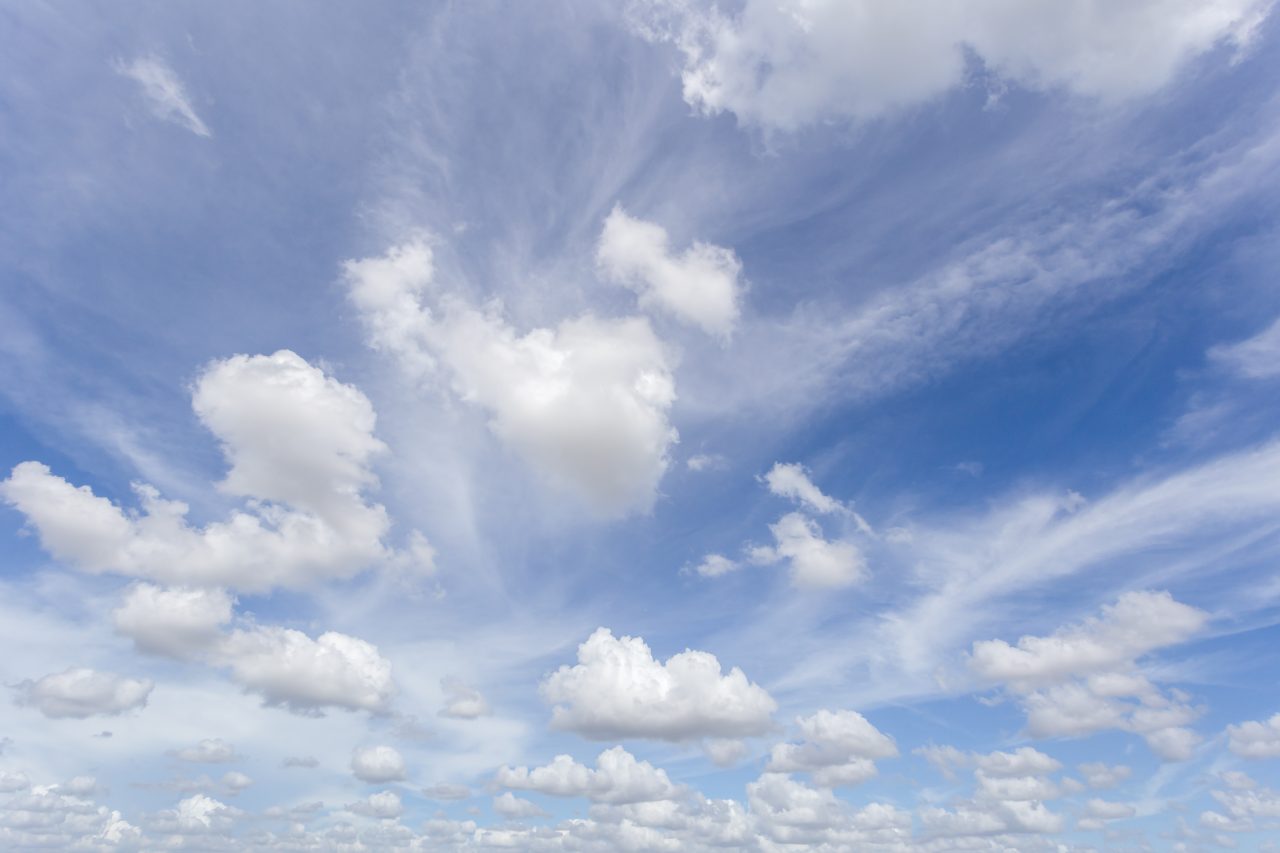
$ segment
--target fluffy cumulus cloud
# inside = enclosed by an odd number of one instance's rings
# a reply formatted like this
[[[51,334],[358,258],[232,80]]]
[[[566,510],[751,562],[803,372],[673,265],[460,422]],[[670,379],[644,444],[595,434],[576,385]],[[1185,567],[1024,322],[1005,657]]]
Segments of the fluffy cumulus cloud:
[[[864,579],[866,575],[866,562],[861,550],[854,542],[845,540],[827,540],[814,520],[799,512],[793,512],[785,515],[769,527],[775,541],[773,546],[756,546],[749,550],[749,559],[756,564],[784,563],[787,567],[794,585],[803,588],[834,588],[850,586]]]
[[[1246,758],[1280,758],[1280,714],[1276,714],[1265,721],[1249,721],[1227,726],[1228,743],[1230,750],[1237,755]]]
[[[326,632],[315,639],[297,630],[271,626],[235,630],[220,641],[212,655],[212,662],[228,668],[233,679],[247,690],[261,695],[267,704],[280,705],[302,713],[314,713],[326,706],[354,710],[381,711],[388,707],[395,691],[390,662],[380,654],[376,646],[358,638],[336,632]]]
[[[677,435],[667,416],[676,396],[668,351],[644,318],[604,319],[588,314],[521,334],[506,321],[495,304],[481,311],[450,295],[434,293],[431,254],[424,242],[392,248],[384,257],[347,262],[345,270],[350,296],[363,318],[371,344],[396,356],[413,373],[442,367],[456,395],[488,412],[491,431],[554,485],[576,494],[602,515],[619,516],[651,509]]]
[[[1024,636],[1013,646],[1001,640],[975,642],[970,659],[972,670],[987,680],[1005,684],[1027,713],[1027,732],[1036,737],[1081,736],[1112,728],[1141,734],[1156,753],[1167,760],[1186,760],[1202,738],[1186,727],[1201,714],[1180,691],[1163,692],[1138,670],[1137,660],[1155,650],[1187,640],[1206,625],[1207,613],[1175,601],[1167,592],[1132,592],[1124,593],[1115,604],[1104,606],[1102,615],[1062,629],[1047,637]]]
[[[493,808],[495,812],[504,818],[511,820],[546,816],[546,812],[529,800],[517,797],[509,791],[501,794],[493,799]]]
[[[89,572],[113,572],[180,585],[227,586],[258,592],[278,586],[298,587],[326,579],[348,577],[390,555],[380,541],[390,525],[384,508],[364,501],[361,491],[375,483],[369,460],[385,448],[373,435],[374,411],[360,390],[333,379],[292,352],[281,351],[269,356],[237,356],[210,364],[196,383],[192,405],[202,421],[218,438],[232,469],[219,487],[227,494],[248,499],[247,508],[233,511],[227,520],[196,528],[187,523],[187,504],[164,499],[153,486],[135,485],[141,511],[127,511],[53,474],[47,466],[35,461],[20,463],[0,486],[0,496],[23,513],[53,556]]]
[[[764,482],[771,493],[778,496],[788,498],[815,512],[825,514],[844,512],[843,505],[823,492],[813,483],[808,471],[803,465],[796,463],[779,463],[775,464],[764,477]]]
[[[198,136],[211,137],[211,131],[196,112],[185,87],[175,71],[160,57],[152,55],[138,57],[130,61],[117,61],[115,67],[118,73],[133,80],[137,83],[156,117],[182,126]]]
[[[824,709],[810,716],[798,718],[795,723],[804,740],[799,743],[784,743],[774,746],[766,769],[771,772],[809,772],[815,784],[824,787],[852,786],[864,782],[877,774],[875,760],[894,757],[899,753],[893,739],[878,730],[859,713],[849,710],[831,711]]]
[[[507,788],[532,791],[559,797],[585,797],[595,802],[614,804],[636,803],[673,799],[681,790],[671,782],[665,771],[635,757],[621,747],[612,747],[599,755],[594,769],[578,763],[569,755],[558,755],[547,765],[530,769],[526,767],[502,767],[494,778],[496,783]]]
[[[132,639],[139,651],[179,658],[191,658],[204,652],[216,641],[224,625],[231,621],[233,613],[233,599],[222,589],[164,588],[148,583],[138,583],[131,587],[120,606],[112,613],[116,632]]]
[[[346,807],[355,814],[378,819],[389,820],[400,817],[404,812],[404,807],[400,796],[392,791],[383,791],[371,795],[364,799],[350,804]]]
[[[458,719],[474,719],[491,714],[491,708],[480,692],[455,678],[442,679],[441,687],[446,697],[444,706],[439,713],[443,716]]]
[[[407,769],[403,756],[391,746],[380,745],[355,749],[351,761],[351,769],[354,776],[361,781],[380,784],[395,781],[403,781],[406,777]]]
[[[663,311],[685,322],[697,325],[710,334],[727,339],[739,318],[741,263],[731,249],[696,241],[682,253],[676,255],[670,250],[668,234],[662,226],[629,216],[619,205],[607,217],[597,248],[597,265],[603,277],[636,291],[641,307]]]
[[[591,739],[648,738],[677,741],[706,737],[727,738],[762,734],[769,729],[776,703],[764,689],[753,683],[736,667],[724,674],[715,655],[689,649],[662,662],[655,659],[642,637],[615,637],[608,629],[600,628],[578,647],[578,664],[561,667],[544,681],[540,689],[545,699],[554,705],[552,723],[555,728],[573,731]]]
[[[1011,752],[997,751],[986,754],[967,752],[948,746],[927,746],[914,750],[950,778],[957,768],[972,767],[989,777],[1020,777],[1049,775],[1061,769],[1061,763],[1050,756],[1031,747],[1021,747]]]
[[[741,123],[787,131],[827,119],[866,120],[927,102],[964,83],[972,56],[1001,83],[1036,89],[1062,89],[1088,97],[1116,100],[1150,93],[1168,83],[1187,60],[1224,42],[1245,45],[1270,7],[1269,0],[1149,0],[1119,4],[1063,4],[1047,0],[1025,3],[984,0],[959,6],[934,0],[888,3],[867,0],[748,0],[736,8],[699,0],[650,0],[636,4],[635,26],[645,37],[673,42],[684,56],[682,78],[685,101],[706,113],[732,112]]]
[[[37,680],[23,681],[16,686],[17,700],[20,704],[33,707],[49,718],[85,718],[98,715],[114,716],[145,706],[155,684],[150,679],[135,679],[82,667],[73,667],[61,672],[47,675]]]

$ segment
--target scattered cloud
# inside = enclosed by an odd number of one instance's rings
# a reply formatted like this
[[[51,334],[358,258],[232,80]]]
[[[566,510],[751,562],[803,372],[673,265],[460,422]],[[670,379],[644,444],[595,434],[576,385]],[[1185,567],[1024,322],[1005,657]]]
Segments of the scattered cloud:
[[[82,667],[73,667],[61,672],[48,675],[34,681],[23,681],[16,686],[19,704],[34,707],[47,717],[83,719],[92,716],[113,716],[144,707],[154,687],[154,682],[148,679],[135,679]]]
[[[193,107],[185,87],[173,69],[160,57],[152,55],[139,57],[127,62],[118,60],[114,65],[117,73],[134,80],[140,87],[156,117],[182,126],[198,136],[211,137],[212,133]]]

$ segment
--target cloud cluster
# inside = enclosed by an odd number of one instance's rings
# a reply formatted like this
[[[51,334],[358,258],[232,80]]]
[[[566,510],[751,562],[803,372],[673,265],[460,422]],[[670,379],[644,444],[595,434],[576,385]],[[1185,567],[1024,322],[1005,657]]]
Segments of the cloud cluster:
[[[859,713],[849,710],[831,711],[823,709],[810,716],[797,718],[796,725],[804,739],[799,743],[782,743],[773,747],[766,770],[779,773],[808,772],[815,784],[827,788],[858,785],[877,775],[875,760],[894,757],[899,753],[893,739],[878,730]]]
[[[1166,695],[1138,670],[1136,660],[1155,650],[1188,640],[1206,624],[1208,614],[1174,600],[1167,592],[1125,592],[1115,604],[1104,606],[1101,615],[1061,629],[1048,637],[1024,636],[1013,646],[999,639],[974,643],[969,665],[981,678],[1006,685],[1026,712],[1028,732],[1034,737],[1079,736],[1110,728],[1140,733],[1155,752],[1167,760],[1185,760],[1201,738],[1186,726],[1200,715],[1178,690]]]
[[[193,406],[204,424],[217,436],[232,468],[220,487],[226,493],[248,499],[247,509],[233,510],[228,520],[194,528],[187,521],[188,505],[162,498],[152,486],[135,485],[141,512],[125,511],[85,487],[77,488],[37,461],[21,462],[0,486],[0,496],[21,511],[39,534],[43,547],[57,558],[89,572],[111,572],[178,585],[228,586],[248,591],[265,591],[277,586],[300,587],[328,579],[348,577],[391,555],[381,542],[390,525],[383,506],[366,503],[361,492],[376,482],[368,464],[385,447],[373,436],[374,414],[367,398],[354,387],[340,383],[289,350],[269,356],[237,356],[210,364],[195,384]]]
[[[681,790],[672,783],[665,771],[655,767],[646,761],[640,761],[621,747],[614,747],[599,754],[594,770],[578,763],[569,755],[558,755],[547,765],[530,769],[526,767],[502,767],[494,778],[496,783],[507,788],[532,791],[559,797],[585,797],[594,802],[616,804],[647,802],[673,799]]]
[[[590,739],[645,738],[678,741],[707,737],[728,738],[762,734],[769,729],[776,704],[765,690],[752,682],[736,667],[724,674],[715,655],[690,649],[670,657],[665,663],[655,659],[642,637],[615,637],[607,628],[600,628],[578,647],[578,664],[560,667],[540,685],[543,697],[554,706],[552,724],[555,728],[573,731]]]
[[[963,84],[973,58],[1002,83],[1043,90],[1062,89],[1084,96],[1115,100],[1151,93],[1169,82],[1187,60],[1223,42],[1246,44],[1271,5],[1265,0],[1143,0],[1138,3],[1077,5],[1051,2],[1011,3],[983,0],[960,7],[928,0],[884,4],[869,0],[747,0],[735,11],[703,0],[650,0],[636,5],[635,23],[641,35],[675,44],[683,55],[682,83],[685,101],[705,113],[732,112],[741,123],[786,132],[827,119],[868,120],[928,102]]]

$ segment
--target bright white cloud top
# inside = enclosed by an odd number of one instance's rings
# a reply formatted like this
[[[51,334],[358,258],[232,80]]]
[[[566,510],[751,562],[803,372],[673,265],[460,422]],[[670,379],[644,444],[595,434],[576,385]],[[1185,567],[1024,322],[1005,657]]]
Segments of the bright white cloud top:
[[[1275,0],[1135,0],[1131,2],[783,0],[490,3],[281,4],[95,8],[11,3],[0,36],[0,184],[0,555],[0,850],[118,850],[925,853],[1270,850],[1280,824],[1280,347],[1280,15]]]

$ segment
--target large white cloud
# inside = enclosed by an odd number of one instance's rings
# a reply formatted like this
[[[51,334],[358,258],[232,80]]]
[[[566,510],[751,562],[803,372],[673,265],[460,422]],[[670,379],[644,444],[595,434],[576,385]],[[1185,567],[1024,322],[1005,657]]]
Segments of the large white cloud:
[[[669,464],[669,450],[678,437],[667,416],[676,396],[669,355],[645,318],[602,319],[588,314],[521,334],[506,322],[495,305],[480,311],[447,294],[434,298],[432,308],[424,303],[433,275],[430,249],[420,242],[392,248],[384,257],[349,262],[344,266],[351,297],[364,320],[371,345],[396,355],[412,374],[442,366],[456,394],[487,412],[492,432],[555,485],[580,496],[592,510],[611,517],[650,509],[659,483]]]
[[[646,802],[671,799],[679,794],[679,788],[671,782],[665,771],[645,761],[640,761],[621,747],[613,747],[598,755],[595,770],[580,764],[567,755],[558,755],[547,765],[530,769],[526,767],[502,767],[495,777],[496,783],[504,787],[564,797],[586,797],[595,802],[614,804]]]
[[[89,572],[114,572],[181,585],[226,586],[259,592],[278,586],[303,586],[322,579],[350,577],[369,565],[392,556],[380,541],[390,524],[383,506],[365,503],[360,491],[375,482],[367,464],[384,447],[372,434],[374,415],[368,400],[357,389],[333,379],[292,352],[281,351],[269,356],[237,356],[211,364],[195,384],[195,411],[219,439],[232,467],[222,489],[249,498],[247,509],[233,511],[227,520],[195,528],[186,521],[187,505],[164,499],[151,486],[135,485],[142,512],[127,512],[84,487],[75,487],[38,462],[21,462],[0,486],[0,495],[24,514],[52,555]]]
[[[112,614],[117,632],[132,639],[140,651],[180,658],[192,658],[204,653],[217,639],[223,626],[232,620],[234,600],[224,591],[219,589],[165,588],[146,583],[139,583],[130,588],[122,604]]]
[[[233,679],[250,691],[261,695],[267,704],[280,705],[302,713],[312,713],[325,706],[356,710],[381,711],[388,707],[395,692],[390,662],[380,654],[376,646],[358,638],[335,632],[327,632],[314,639],[301,631],[273,626],[233,630],[222,639],[211,653],[211,662],[228,668]]]
[[[1123,594],[1115,604],[1104,606],[1101,615],[1061,629],[1048,637],[1023,636],[1015,647],[1001,640],[975,642],[970,659],[971,669],[987,680],[1004,683],[1027,713],[1027,730],[1034,737],[1081,736],[1111,728],[1141,734],[1155,753],[1170,761],[1187,760],[1202,738],[1187,727],[1201,714],[1180,691],[1163,692],[1138,670],[1137,660],[1157,649],[1183,642],[1202,629],[1209,617],[1204,612],[1176,601],[1166,592],[1133,591]]]
[[[605,222],[597,247],[597,265],[605,278],[635,290],[642,307],[661,310],[723,339],[730,335],[739,317],[741,263],[732,250],[698,241],[678,255],[671,253],[668,234],[662,226],[629,216],[620,206],[615,206]]]
[[[877,775],[875,760],[893,757],[899,753],[893,739],[877,729],[859,713],[849,710],[832,711],[823,709],[810,716],[797,718],[796,724],[803,738],[801,743],[783,743],[774,746],[766,769],[771,772],[809,772],[815,784],[826,788],[859,784]]]
[[[62,672],[47,675],[37,680],[20,682],[16,687],[19,704],[32,706],[49,718],[84,718],[97,715],[117,715],[145,706],[155,684],[150,679],[135,679],[82,667],[72,667]]]
[[[608,629],[599,628],[578,648],[578,665],[561,667],[541,684],[542,695],[554,705],[552,724],[557,728],[574,731],[590,739],[649,738],[677,741],[704,737],[729,738],[761,734],[769,729],[776,704],[765,690],[752,682],[736,667],[724,674],[715,655],[690,649],[671,657],[664,663],[655,659],[642,637],[615,637]]]
[[[1245,44],[1270,6],[1270,0],[1149,0],[1121,3],[1011,2],[1007,0],[977,0],[962,5],[934,0],[885,3],[874,0],[747,0],[733,13],[709,0],[653,0],[638,5],[637,25],[642,35],[675,43],[684,55],[683,86],[685,101],[706,113],[733,112],[741,123],[788,131],[826,119],[869,119],[932,100],[965,82],[968,51],[1004,81],[1035,89],[1062,89],[1110,101],[1149,93],[1166,84],[1187,60],[1223,42]]]

